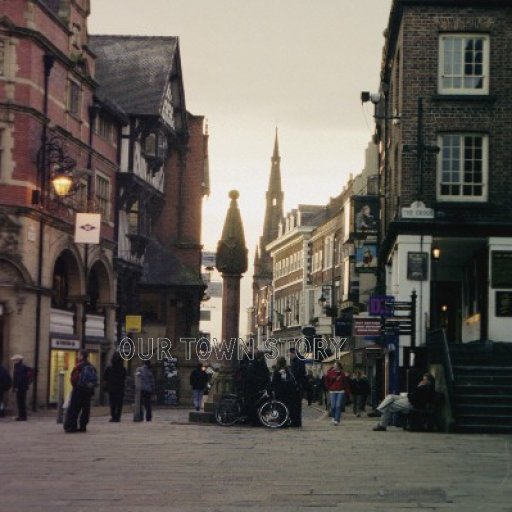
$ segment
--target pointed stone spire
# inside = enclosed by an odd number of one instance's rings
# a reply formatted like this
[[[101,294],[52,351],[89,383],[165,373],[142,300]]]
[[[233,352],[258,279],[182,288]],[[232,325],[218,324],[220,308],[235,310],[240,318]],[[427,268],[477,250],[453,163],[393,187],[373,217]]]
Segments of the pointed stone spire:
[[[237,202],[239,195],[238,191],[233,190],[228,193],[231,199],[231,203],[226,216],[221,239],[218,243],[216,257],[216,267],[222,274],[237,275],[243,274],[248,269],[248,251],[246,246],[243,226],[240,213]]]
[[[281,180],[280,163],[281,159],[279,153],[278,130],[276,126],[275,140],[273,154],[271,160],[271,171],[269,179],[269,184],[267,194],[267,198],[269,192],[276,194],[281,193]]]
[[[271,168],[268,189],[266,193],[266,205],[262,236],[260,237],[259,252],[260,264],[258,270],[258,274],[267,278],[272,276],[272,262],[266,250],[267,244],[278,237],[279,224],[283,219],[283,204],[284,196],[281,185],[281,175],[280,164],[281,160],[279,152],[278,130],[276,126],[275,139],[273,153],[271,160]]]

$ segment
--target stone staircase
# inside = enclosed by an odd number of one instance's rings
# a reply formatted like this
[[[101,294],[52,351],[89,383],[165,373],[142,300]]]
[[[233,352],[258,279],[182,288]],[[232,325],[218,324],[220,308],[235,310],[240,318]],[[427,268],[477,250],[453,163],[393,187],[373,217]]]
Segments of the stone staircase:
[[[449,348],[454,378],[452,393],[452,410],[455,420],[455,431],[463,433],[512,433],[512,343],[483,342],[479,343],[450,344]]]

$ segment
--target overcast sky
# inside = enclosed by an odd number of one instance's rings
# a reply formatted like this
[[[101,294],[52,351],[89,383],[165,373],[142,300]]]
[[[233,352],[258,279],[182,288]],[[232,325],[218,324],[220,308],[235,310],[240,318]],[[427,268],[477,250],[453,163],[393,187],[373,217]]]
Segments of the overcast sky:
[[[238,189],[251,266],[256,245],[261,232],[275,131],[278,126],[283,189],[285,196],[285,213],[300,203],[323,204],[340,193],[350,174],[360,172],[363,166],[364,151],[373,133],[372,107],[360,103],[360,91],[374,91],[378,88],[384,29],[387,25],[391,0],[91,0],[90,34],[121,34],[179,36],[187,110],[208,119],[210,136],[211,197],[204,202],[203,237],[205,249],[215,251],[229,203],[228,190]],[[246,308],[251,304],[251,268],[242,284],[241,334],[245,333]],[[219,337],[218,306],[212,322],[201,327]]]

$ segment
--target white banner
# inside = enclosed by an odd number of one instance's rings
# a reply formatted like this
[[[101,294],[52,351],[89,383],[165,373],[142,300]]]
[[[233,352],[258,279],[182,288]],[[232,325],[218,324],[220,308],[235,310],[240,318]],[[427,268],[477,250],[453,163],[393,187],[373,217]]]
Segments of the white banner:
[[[101,214],[81,213],[76,213],[75,230],[75,243],[99,244],[100,238],[101,218]]]

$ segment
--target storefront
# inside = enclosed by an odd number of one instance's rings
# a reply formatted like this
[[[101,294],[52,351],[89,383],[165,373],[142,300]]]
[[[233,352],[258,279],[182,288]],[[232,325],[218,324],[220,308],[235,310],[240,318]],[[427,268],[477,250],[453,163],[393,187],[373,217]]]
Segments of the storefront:
[[[48,402],[56,405],[58,396],[58,379],[61,372],[64,374],[64,397],[68,396],[72,388],[70,379],[71,373],[77,362],[78,358],[78,354],[81,348],[80,340],[76,338],[66,337],[52,337],[51,340],[49,385]],[[100,351],[98,346],[88,347],[89,357],[89,361],[100,373]]]

